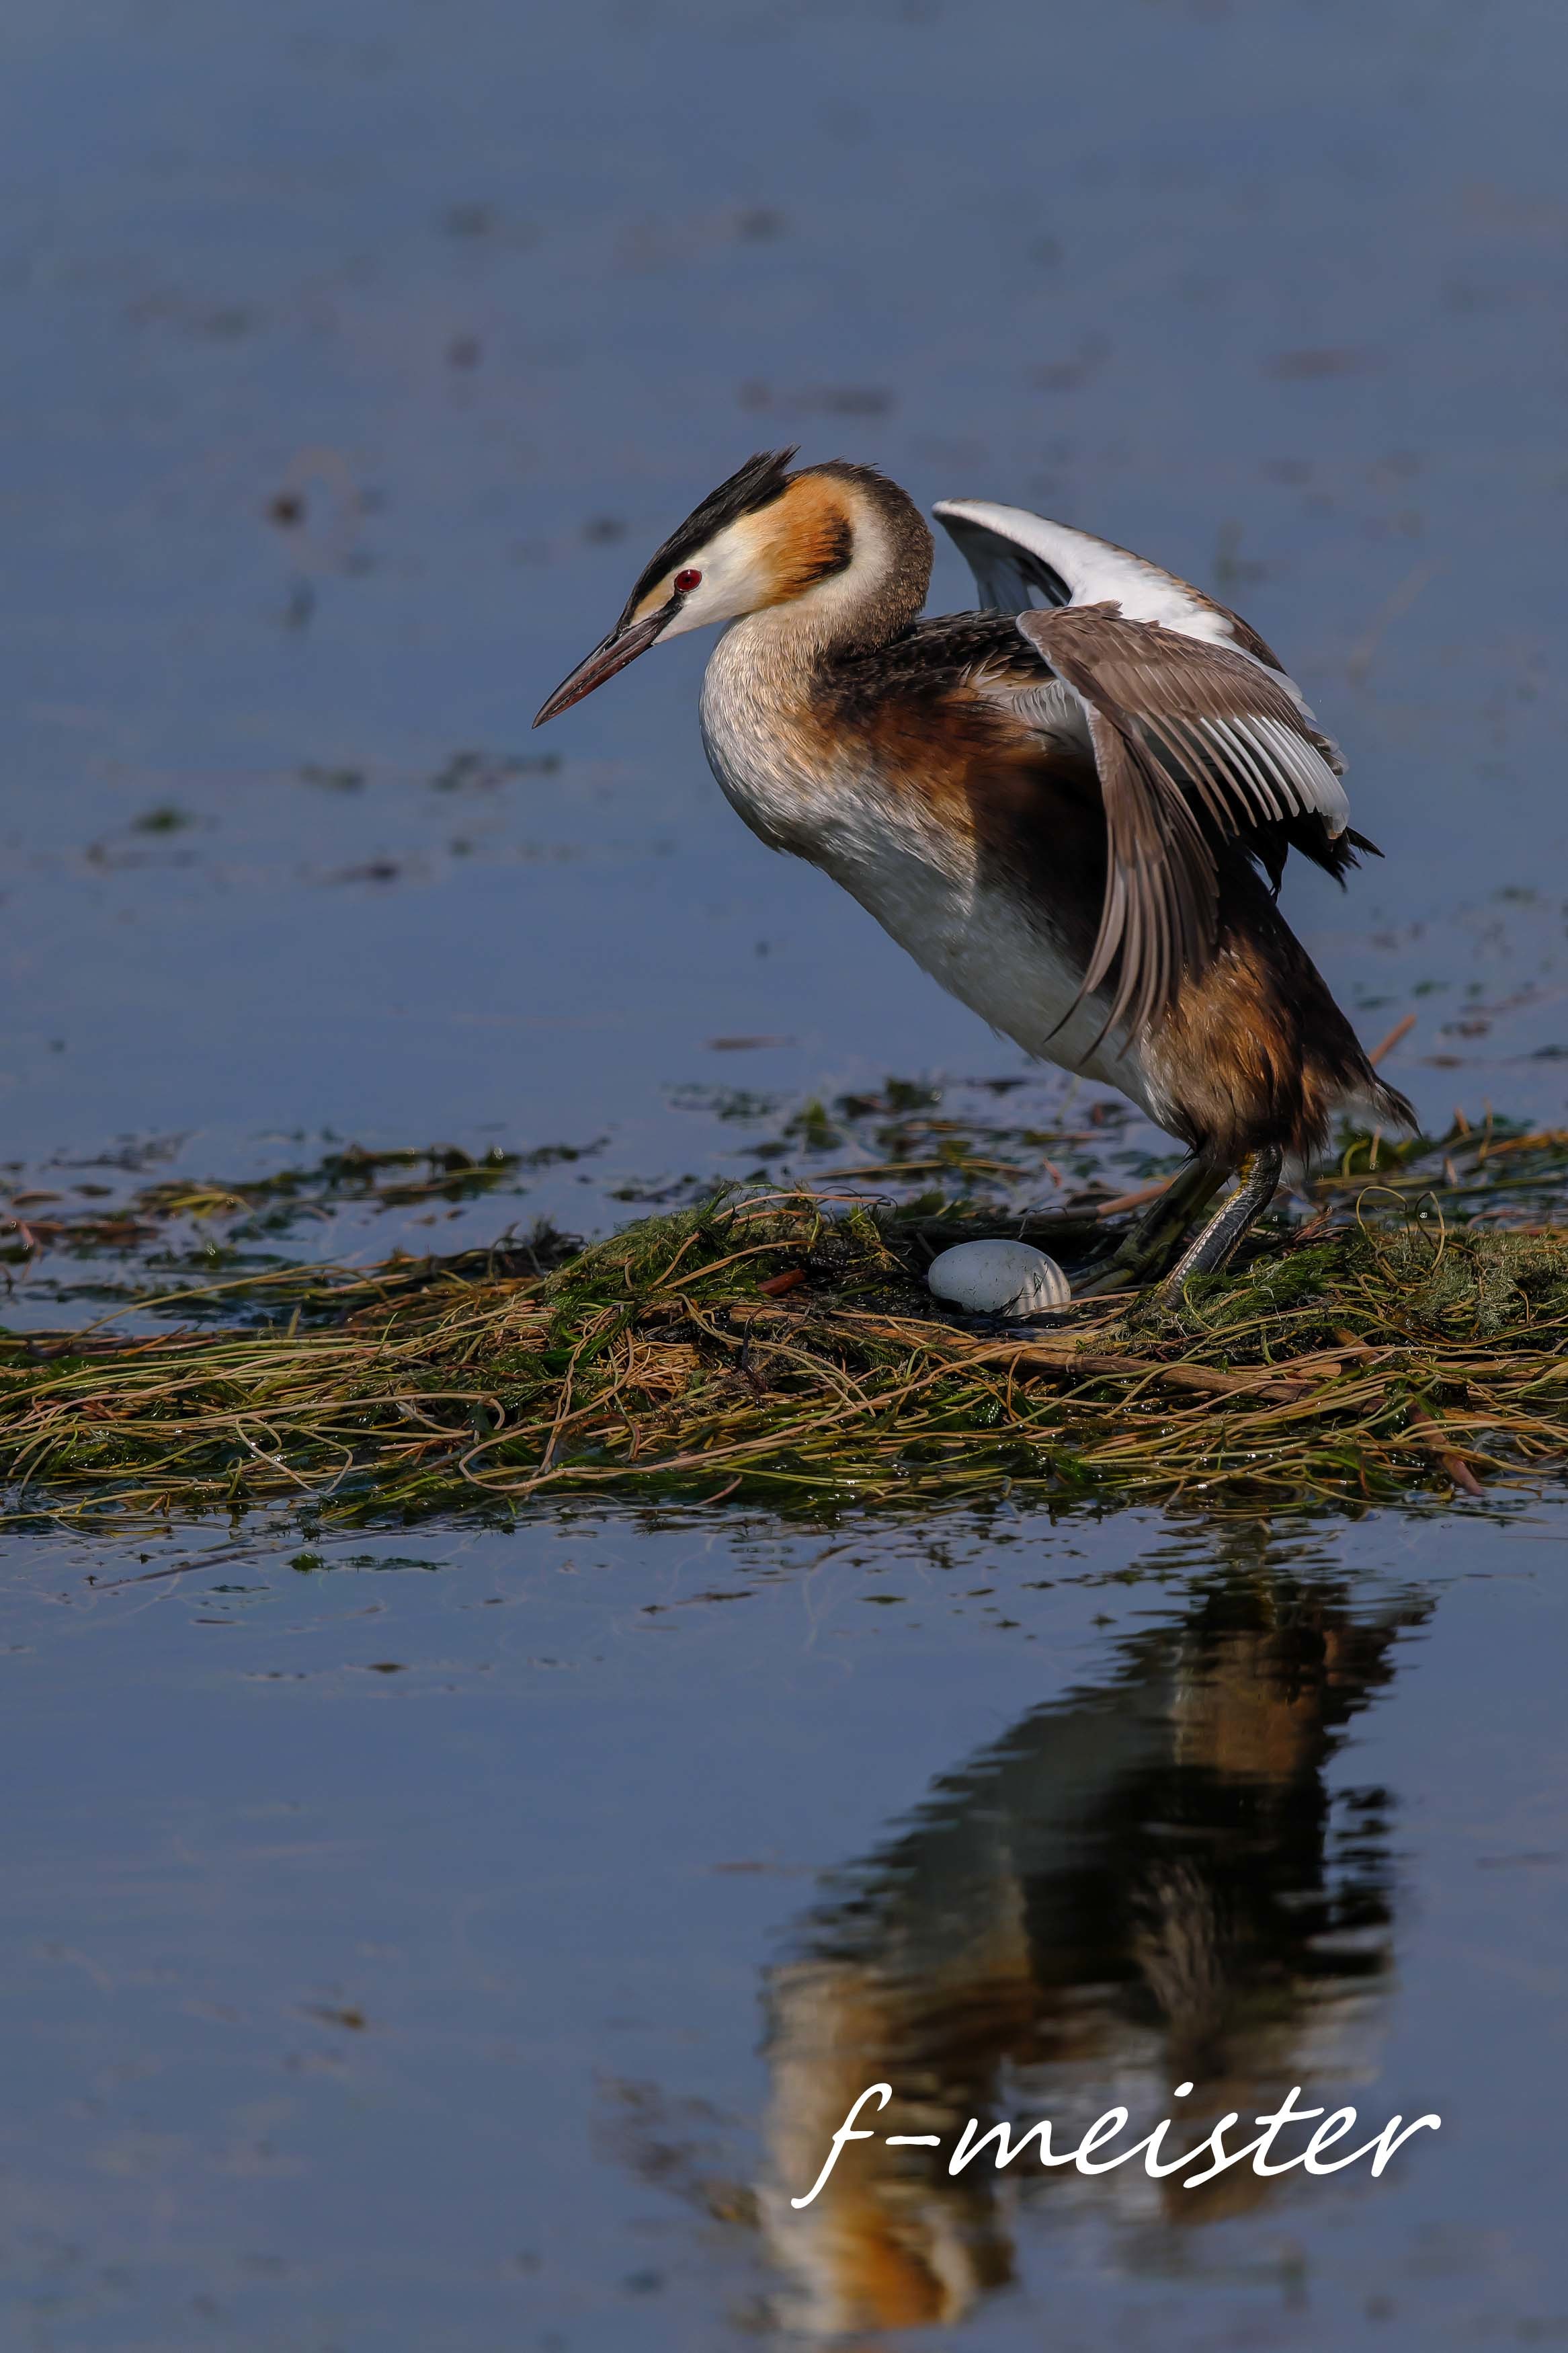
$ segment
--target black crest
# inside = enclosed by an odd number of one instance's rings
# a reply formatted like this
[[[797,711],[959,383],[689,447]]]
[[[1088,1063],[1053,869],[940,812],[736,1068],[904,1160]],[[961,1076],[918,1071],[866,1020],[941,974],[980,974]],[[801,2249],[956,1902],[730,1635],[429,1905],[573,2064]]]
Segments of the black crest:
[[[790,478],[787,470],[797,451],[793,448],[753,455],[702,502],[654,554],[636,584],[617,626],[625,626],[644,596],[659,579],[701,548],[720,529],[770,504],[784,491]]]

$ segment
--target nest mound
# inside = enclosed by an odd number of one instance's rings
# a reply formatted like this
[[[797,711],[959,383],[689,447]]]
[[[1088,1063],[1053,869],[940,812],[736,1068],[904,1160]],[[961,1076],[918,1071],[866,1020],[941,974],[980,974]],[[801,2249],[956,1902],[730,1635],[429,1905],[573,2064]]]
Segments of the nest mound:
[[[252,1320],[120,1338],[97,1331],[0,1338],[0,1443],[13,1522],[176,1515],[294,1499],[335,1522],[519,1505],[533,1498],[605,1492],[827,1505],[1016,1495],[1266,1504],[1394,1499],[1417,1489],[1531,1482],[1562,1464],[1568,1444],[1568,1230],[1450,1223],[1414,1148],[1372,1180],[1347,1166],[1325,1182],[1316,1217],[1264,1234],[1240,1271],[1193,1283],[1177,1311],[1142,1299],[1094,1303],[1050,1330],[956,1328],[935,1311],[923,1275],[935,1249],[1000,1226],[996,1212],[836,1205],[813,1193],[720,1194],[580,1250],[550,1234],[508,1249],[346,1269],[285,1268],[229,1289]],[[1083,1216],[1014,1221],[1006,1229],[1068,1256],[1102,1227]],[[194,1288],[154,1302],[164,1314],[210,1312],[211,1293]]]

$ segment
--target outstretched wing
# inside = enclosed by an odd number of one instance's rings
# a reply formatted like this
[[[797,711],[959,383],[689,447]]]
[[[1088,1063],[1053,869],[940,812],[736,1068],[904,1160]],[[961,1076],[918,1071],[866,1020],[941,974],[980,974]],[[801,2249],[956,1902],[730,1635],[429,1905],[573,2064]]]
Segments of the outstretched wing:
[[[1184,975],[1202,971],[1215,945],[1218,882],[1215,843],[1231,839],[1252,849],[1270,829],[1313,821],[1332,844],[1346,831],[1348,807],[1336,768],[1286,679],[1237,649],[1129,617],[1109,602],[1019,613],[1016,626],[1084,711],[1104,802],[1109,868],[1100,925],[1082,989],[1087,997],[1117,967],[1116,993],[1107,1027],[1138,1030],[1169,1008]]]
[[[1181,634],[1240,649],[1279,671],[1280,663],[1262,639],[1238,617],[1182,579],[1112,543],[1012,506],[980,501],[939,501],[932,509],[972,567],[981,605],[1012,614],[1041,602],[1054,607],[1114,599],[1130,619],[1152,622]]]
[[[1269,646],[1240,617],[1176,575],[1112,543],[1020,509],[983,501],[952,500],[933,509],[971,565],[982,605],[1016,616],[1019,628],[1042,655],[1089,733],[1110,826],[1110,860],[1101,928],[1086,987],[1099,987],[1121,952],[1114,1021],[1149,1019],[1172,1000],[1184,970],[1200,970],[1212,944],[1216,886],[1213,837],[1237,837],[1279,886],[1289,849],[1298,849],[1340,879],[1373,844],[1348,826],[1342,757]],[[1022,696],[1014,689],[1009,699],[1021,716],[1039,703],[1041,724],[1062,724],[1047,695]],[[1091,644],[1076,625],[1093,612],[1099,627]],[[1049,651],[1052,629],[1062,663]]]
[[[1232,649],[1272,670],[1297,709],[1304,732],[1336,776],[1345,767],[1337,745],[1318,729],[1303,696],[1272,649],[1241,617],[1173,574],[1109,541],[1017,508],[983,501],[953,500],[936,502],[932,509],[969,563],[982,607],[1016,615],[1041,601],[1047,607],[1079,607],[1114,600],[1127,619],[1155,624],[1176,634]]]

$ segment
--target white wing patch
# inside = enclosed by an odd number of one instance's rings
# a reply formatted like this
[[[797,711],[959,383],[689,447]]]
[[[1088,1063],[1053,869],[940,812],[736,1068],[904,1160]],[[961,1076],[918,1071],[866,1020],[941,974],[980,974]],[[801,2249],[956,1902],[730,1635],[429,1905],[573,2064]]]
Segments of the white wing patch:
[[[1029,611],[1039,599],[1055,607],[1116,602],[1126,619],[1158,625],[1176,634],[1218,646],[1255,667],[1288,696],[1321,747],[1321,752],[1273,721],[1252,746],[1269,774],[1282,770],[1296,789],[1286,788],[1287,804],[1321,808],[1333,835],[1348,822],[1348,803],[1336,780],[1345,765],[1336,744],[1322,733],[1298,683],[1237,641],[1233,617],[1164,569],[1100,538],[1017,508],[978,500],[936,501],[932,509],[971,565],[983,607],[1016,614]],[[1042,732],[1062,733],[1059,720]],[[1087,724],[1074,732],[1087,743]]]
[[[1096,536],[1011,506],[968,499],[936,501],[932,509],[970,564],[984,605],[1007,613],[1027,609],[1037,594],[1054,605],[1117,601],[1128,619],[1157,623],[1175,632],[1237,649],[1230,617],[1202,600],[1189,586],[1156,565]]]

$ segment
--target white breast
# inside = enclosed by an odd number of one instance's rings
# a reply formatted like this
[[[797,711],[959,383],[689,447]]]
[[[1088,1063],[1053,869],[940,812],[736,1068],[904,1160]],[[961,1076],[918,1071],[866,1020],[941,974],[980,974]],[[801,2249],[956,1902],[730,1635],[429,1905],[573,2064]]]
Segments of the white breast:
[[[1090,1050],[1105,1019],[1105,1007],[1093,999],[1070,1013],[1083,976],[1018,895],[981,878],[972,843],[932,820],[918,797],[897,791],[870,771],[822,773],[760,672],[742,626],[721,639],[708,667],[701,701],[702,734],[710,763],[730,803],[763,840],[817,865],[850,893],[942,987],[1030,1054],[1119,1088],[1160,1120],[1139,1055]]]
[[[752,829],[773,848],[814,859],[818,832],[828,815],[826,780],[813,776],[805,744],[797,740],[789,717],[792,703],[805,691],[804,681],[793,677],[773,658],[759,615],[726,631],[718,640],[706,669],[700,705],[700,723],[709,763],[725,796]]]

